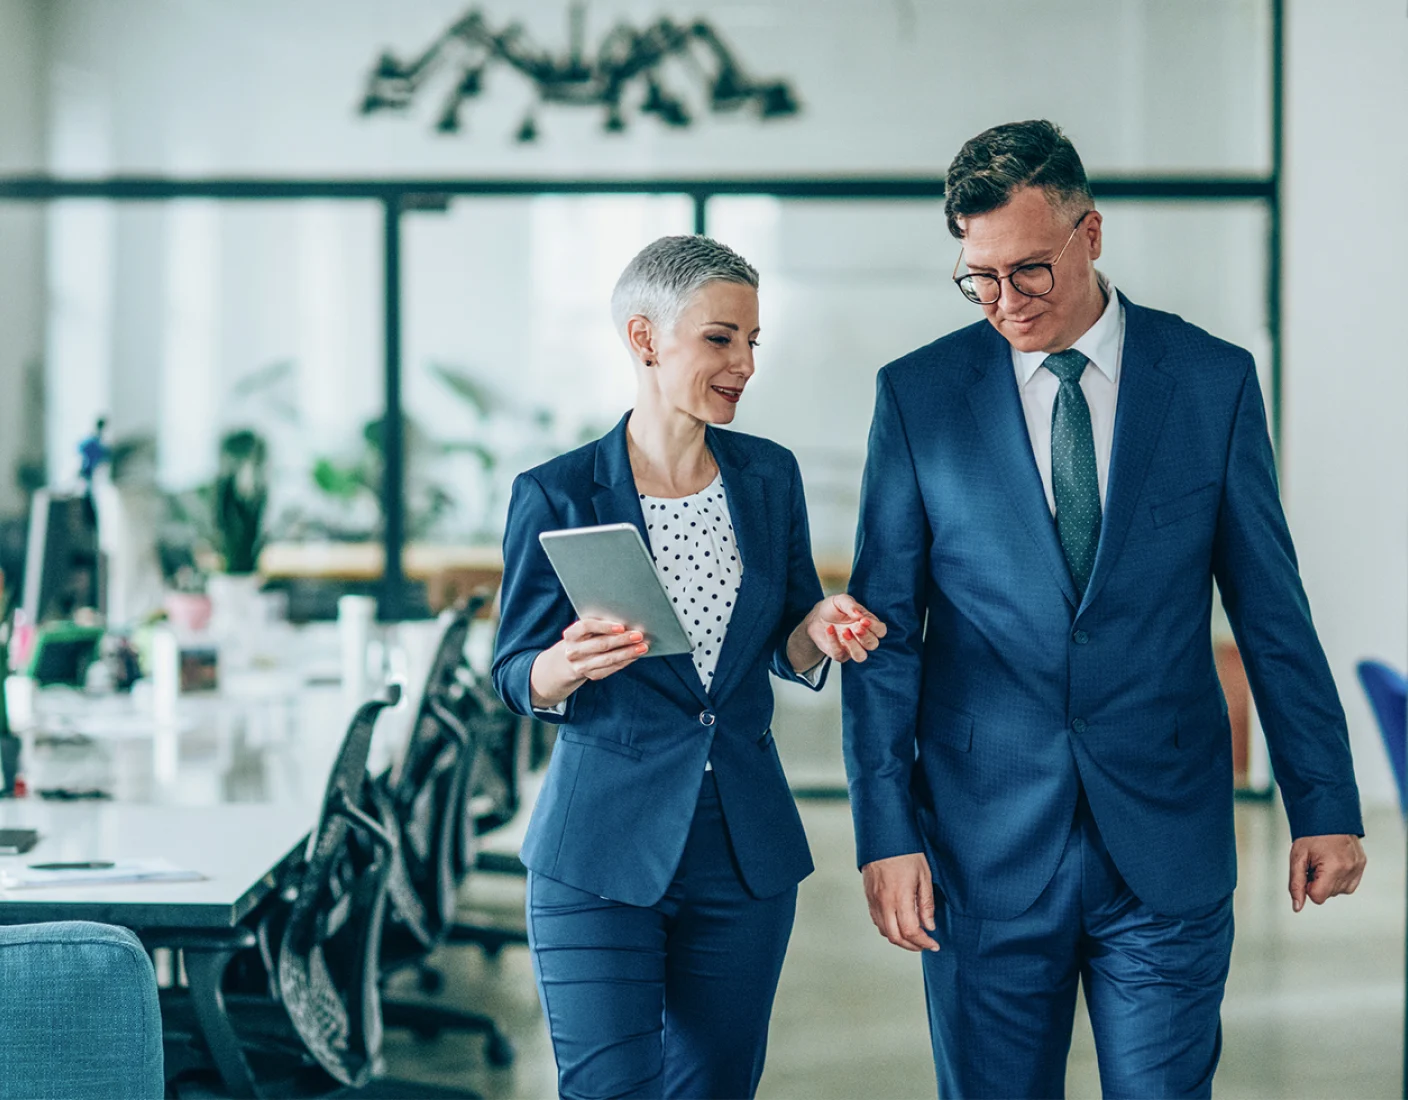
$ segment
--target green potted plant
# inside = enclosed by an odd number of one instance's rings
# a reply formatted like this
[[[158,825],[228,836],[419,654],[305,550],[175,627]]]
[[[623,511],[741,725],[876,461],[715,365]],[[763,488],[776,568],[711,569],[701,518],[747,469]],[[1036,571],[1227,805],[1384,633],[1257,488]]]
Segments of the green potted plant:
[[[212,573],[206,583],[212,606],[211,629],[217,635],[232,639],[253,616],[262,579],[257,574],[259,554],[263,541],[263,521],[268,499],[267,446],[262,436],[248,428],[228,432],[221,440],[217,474],[211,489],[211,517],[215,546],[223,565],[223,572]]]

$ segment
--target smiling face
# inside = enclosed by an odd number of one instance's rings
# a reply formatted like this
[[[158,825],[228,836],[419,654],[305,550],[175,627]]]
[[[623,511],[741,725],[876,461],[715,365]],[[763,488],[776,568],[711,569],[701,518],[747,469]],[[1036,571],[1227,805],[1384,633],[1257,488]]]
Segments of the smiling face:
[[[1081,211],[1051,202],[1044,190],[1033,186],[1018,189],[1007,203],[989,212],[959,219],[963,232],[963,260],[969,272],[1005,276],[1024,264],[1060,262],[1053,268],[1054,286],[1047,295],[1031,298],[1014,289],[1009,279],[1002,279],[1000,300],[981,307],[988,319],[1016,350],[1056,352],[1070,347],[1099,317],[1104,304],[1093,264],[1101,254],[1101,215],[1091,210],[1070,236]]]
[[[662,332],[641,316],[631,318],[627,328],[628,340],[639,364],[640,403],[655,406],[665,413],[680,413],[706,424],[730,424],[747,383],[754,373],[754,350],[759,333],[759,307],[756,289],[745,284],[716,280],[705,284],[692,296],[670,331]]]

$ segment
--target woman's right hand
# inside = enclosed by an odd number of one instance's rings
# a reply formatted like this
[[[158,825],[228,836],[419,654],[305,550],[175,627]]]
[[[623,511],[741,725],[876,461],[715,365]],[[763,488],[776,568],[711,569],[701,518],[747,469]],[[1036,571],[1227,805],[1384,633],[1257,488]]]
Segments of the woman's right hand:
[[[648,652],[648,645],[640,631],[628,631],[622,624],[583,618],[565,629],[559,642],[540,653],[533,665],[530,678],[533,706],[540,708],[550,708],[558,705],[589,680],[601,680],[630,665]]]

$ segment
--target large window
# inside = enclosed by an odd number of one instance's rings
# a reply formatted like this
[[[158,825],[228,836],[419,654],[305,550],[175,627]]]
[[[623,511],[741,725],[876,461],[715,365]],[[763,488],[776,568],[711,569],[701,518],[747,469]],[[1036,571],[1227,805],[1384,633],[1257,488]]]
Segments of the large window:
[[[443,213],[418,212],[405,216],[405,328],[403,384],[407,414],[407,534],[410,542],[498,544],[511,479],[517,472],[605,432],[630,407],[636,388],[629,360],[610,321],[609,300],[614,283],[627,262],[645,244],[662,235],[690,232],[692,207],[682,196],[615,196],[541,196],[518,199],[457,199]]]

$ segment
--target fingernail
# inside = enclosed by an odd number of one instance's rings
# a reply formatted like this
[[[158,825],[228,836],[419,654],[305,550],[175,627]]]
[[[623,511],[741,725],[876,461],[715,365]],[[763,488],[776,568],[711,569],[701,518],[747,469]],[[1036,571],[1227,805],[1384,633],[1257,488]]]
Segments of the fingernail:
[[[614,633],[623,633],[625,630],[625,626],[617,624],[613,625],[612,629]]]
[[[835,636],[836,632],[834,625],[827,625],[826,632],[830,635]]]
[[[630,636],[630,640],[634,642],[639,642],[643,641],[643,634],[640,632],[635,632]]]
[[[854,640],[855,636],[853,632],[848,628],[844,632],[844,637],[848,640]]]
[[[635,647],[635,652],[638,654],[643,654],[648,651],[648,646],[644,644],[640,644]]]
[[[863,619],[860,624],[860,629],[865,629],[869,628],[870,624],[870,619]]]

